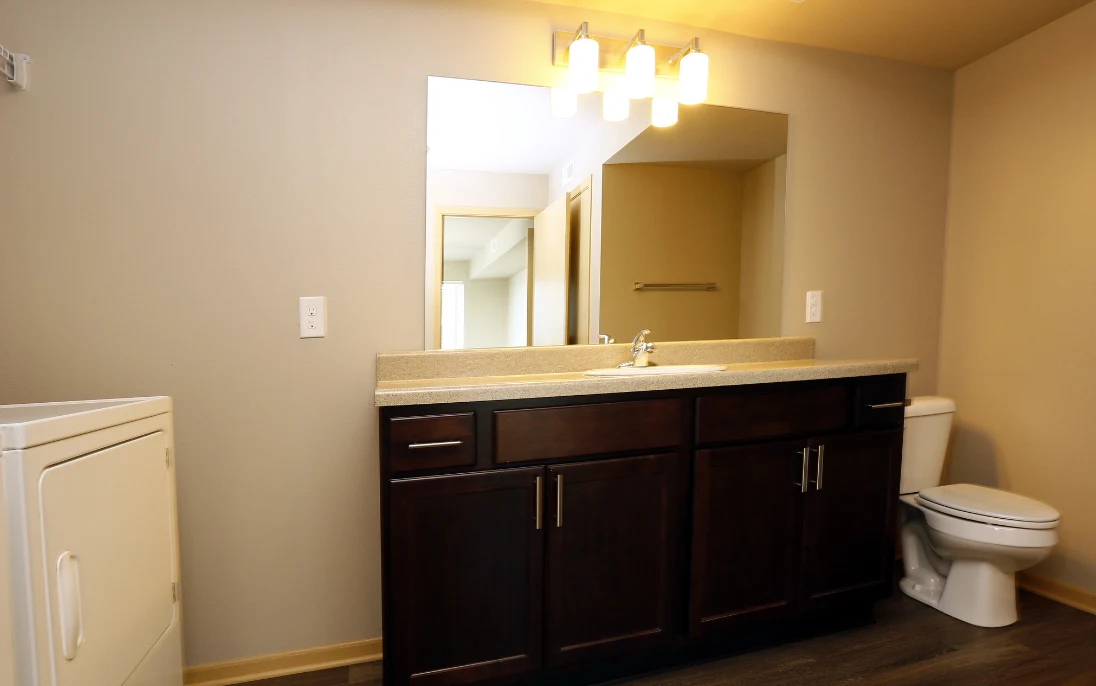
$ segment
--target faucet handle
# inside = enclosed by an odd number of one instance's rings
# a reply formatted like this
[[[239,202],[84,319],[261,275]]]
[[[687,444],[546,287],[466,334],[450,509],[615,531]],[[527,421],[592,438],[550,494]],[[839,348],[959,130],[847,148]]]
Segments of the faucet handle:
[[[639,332],[635,337],[632,342],[632,346],[633,350],[637,349],[637,348],[641,343],[645,343],[645,336],[650,334],[651,330],[645,329]]]

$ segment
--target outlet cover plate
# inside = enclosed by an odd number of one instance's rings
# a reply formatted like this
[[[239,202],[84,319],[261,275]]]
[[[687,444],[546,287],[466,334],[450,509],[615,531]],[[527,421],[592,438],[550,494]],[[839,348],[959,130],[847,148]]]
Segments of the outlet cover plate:
[[[322,338],[326,336],[326,300],[324,296],[310,296],[299,298],[299,316],[300,338]]]
[[[822,320],[822,291],[808,291],[806,302],[806,323],[820,323]]]

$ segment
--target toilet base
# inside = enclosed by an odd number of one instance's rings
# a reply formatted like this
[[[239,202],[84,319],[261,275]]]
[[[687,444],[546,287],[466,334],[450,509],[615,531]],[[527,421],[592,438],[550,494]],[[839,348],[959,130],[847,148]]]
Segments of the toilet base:
[[[967,623],[983,627],[1003,627],[1017,622],[1015,574],[1004,572],[991,563],[979,560],[953,560],[947,576],[934,579],[904,577],[899,584],[900,589],[906,595]]]

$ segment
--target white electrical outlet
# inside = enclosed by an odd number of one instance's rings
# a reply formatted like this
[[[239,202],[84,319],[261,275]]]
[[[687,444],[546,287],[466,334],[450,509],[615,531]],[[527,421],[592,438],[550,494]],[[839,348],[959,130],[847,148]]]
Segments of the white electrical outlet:
[[[806,323],[820,323],[822,320],[822,291],[807,291],[806,308]]]
[[[300,297],[299,302],[299,316],[300,338],[321,338],[326,336],[326,300],[324,296],[313,296],[311,297]]]

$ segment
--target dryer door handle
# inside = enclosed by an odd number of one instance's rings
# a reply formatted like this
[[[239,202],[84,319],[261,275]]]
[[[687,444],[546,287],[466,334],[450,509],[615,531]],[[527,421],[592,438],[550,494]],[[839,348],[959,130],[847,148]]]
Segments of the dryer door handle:
[[[58,557],[56,565],[56,576],[62,649],[65,660],[70,661],[76,657],[77,649],[83,642],[82,609],[78,558],[68,550]]]

